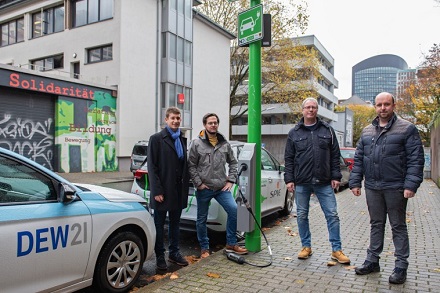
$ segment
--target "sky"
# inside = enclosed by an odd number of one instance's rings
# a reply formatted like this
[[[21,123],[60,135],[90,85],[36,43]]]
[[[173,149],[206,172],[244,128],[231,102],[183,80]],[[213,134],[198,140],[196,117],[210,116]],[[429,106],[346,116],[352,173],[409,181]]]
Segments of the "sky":
[[[339,88],[335,90],[335,94],[338,99],[346,99],[351,97],[351,70],[354,65],[370,57],[382,54],[392,54],[402,57],[407,63],[409,68],[416,68],[424,59],[422,54],[427,54],[434,43],[440,43],[440,4],[432,0],[306,0],[310,17],[308,29],[304,35],[314,35],[321,43],[335,60],[335,70],[334,74],[339,83]]]

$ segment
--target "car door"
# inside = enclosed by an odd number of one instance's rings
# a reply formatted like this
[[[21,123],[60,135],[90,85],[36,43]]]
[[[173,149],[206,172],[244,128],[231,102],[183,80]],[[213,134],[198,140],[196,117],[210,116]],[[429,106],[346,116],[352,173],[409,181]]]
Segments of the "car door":
[[[87,207],[79,200],[66,205],[58,201],[57,188],[57,182],[50,177],[20,161],[1,155],[0,160],[0,239],[2,239],[2,248],[0,252],[2,263],[0,270],[0,282],[4,291],[9,292],[34,292],[79,282],[83,279],[90,251],[92,226],[90,213]]]
[[[279,163],[275,161],[273,157],[263,148],[261,151],[261,162],[262,166],[261,177],[262,187],[261,187],[263,199],[261,211],[265,215],[269,212],[283,205],[284,196],[281,192],[281,188],[284,183],[282,174],[279,170]]]

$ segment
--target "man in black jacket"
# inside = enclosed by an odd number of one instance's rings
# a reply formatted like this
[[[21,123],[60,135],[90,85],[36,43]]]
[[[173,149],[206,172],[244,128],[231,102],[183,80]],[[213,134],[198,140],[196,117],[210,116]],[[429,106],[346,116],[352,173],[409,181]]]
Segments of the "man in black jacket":
[[[330,241],[332,248],[331,258],[343,264],[349,264],[350,260],[342,251],[340,232],[340,224],[334,190],[338,188],[342,177],[340,169],[340,149],[333,128],[317,117],[318,109],[318,101],[313,98],[308,98],[303,101],[302,106],[303,117],[299,123],[289,131],[285,151],[285,183],[290,192],[295,191],[295,197],[297,208],[297,218],[299,233],[302,244],[302,249],[298,255],[298,259],[306,259],[312,254],[311,243],[311,236],[308,217],[310,197],[312,193],[316,195],[326,218]]]
[[[189,175],[187,163],[187,140],[180,131],[181,115],[180,110],[175,107],[171,107],[166,110],[166,127],[158,133],[152,135],[149,140],[148,153],[148,175],[150,183],[150,203],[154,211],[154,219],[156,230],[156,240],[155,244],[156,264],[157,268],[161,270],[167,270],[167,264],[165,260],[164,235],[164,227],[167,211],[169,215],[169,255],[168,260],[182,266],[188,265],[187,261],[181,254],[179,248],[179,227],[182,210],[187,207],[187,201],[189,189]]]
[[[390,222],[395,250],[395,268],[389,279],[389,283],[400,284],[406,282],[409,252],[409,242],[406,221],[406,208],[408,198],[413,198],[423,179],[424,155],[423,146],[417,128],[411,123],[398,117],[394,112],[395,104],[394,98],[391,93],[384,92],[377,95],[375,99],[375,107],[377,116],[372,123],[363,129],[355,154],[354,163],[349,182],[350,188],[355,196],[361,196],[361,182],[365,178],[366,199],[369,211],[371,228],[370,233],[370,243],[365,261],[363,265],[355,269],[356,274],[363,275],[380,271],[379,260],[379,255],[383,251],[385,227],[387,214]]]

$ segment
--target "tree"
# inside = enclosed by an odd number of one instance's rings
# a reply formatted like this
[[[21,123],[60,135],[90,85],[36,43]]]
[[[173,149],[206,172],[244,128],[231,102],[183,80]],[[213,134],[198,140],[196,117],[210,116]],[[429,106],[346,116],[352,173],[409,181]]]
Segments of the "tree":
[[[353,111],[353,141],[355,145],[356,145],[360,138],[363,128],[369,125],[377,115],[374,107],[370,105],[361,105],[351,104],[353,105],[341,106],[336,106],[334,111],[344,111],[346,107]]]
[[[319,61],[316,51],[301,45],[290,37],[304,32],[308,24],[307,4],[299,0],[264,0],[263,10],[265,14],[272,14],[272,47],[262,48],[262,103],[288,103],[293,111],[297,111],[296,104],[307,97],[317,96],[315,82],[319,77]],[[231,112],[230,125],[237,119],[247,112],[248,88],[247,84],[249,65],[249,51],[247,47],[238,47],[237,40],[232,40],[231,45],[231,77],[230,110],[237,105],[237,111]],[[235,2],[208,0],[196,8],[202,13],[226,29],[232,32],[237,32],[237,19],[239,12],[249,9],[249,0],[240,0]]]
[[[417,70],[416,77],[413,81],[409,83],[397,102],[397,108],[396,112],[404,118],[414,123],[418,128],[423,142],[425,146],[430,146],[430,124],[432,121],[433,117],[439,113],[440,101],[440,44],[435,44],[424,57],[425,59]]]

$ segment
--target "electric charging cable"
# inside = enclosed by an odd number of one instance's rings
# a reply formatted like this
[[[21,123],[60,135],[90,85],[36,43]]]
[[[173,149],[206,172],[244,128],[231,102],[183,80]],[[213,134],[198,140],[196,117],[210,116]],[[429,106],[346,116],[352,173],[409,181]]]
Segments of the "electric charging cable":
[[[260,225],[257,220],[247,199],[246,199],[242,193],[240,188],[238,189],[239,193],[239,197],[246,207],[248,211],[252,216],[255,222],[263,236],[265,240],[269,254],[270,258],[269,262],[265,264],[258,264],[247,261],[246,260],[243,256],[238,255],[234,253],[229,253],[225,251],[227,258],[239,264],[244,264],[244,263],[248,264],[252,266],[259,267],[263,268],[271,265],[273,261],[273,257],[271,248],[266,236]],[[247,170],[248,166],[245,163],[241,164],[240,169],[238,173],[238,179],[242,172]]]

